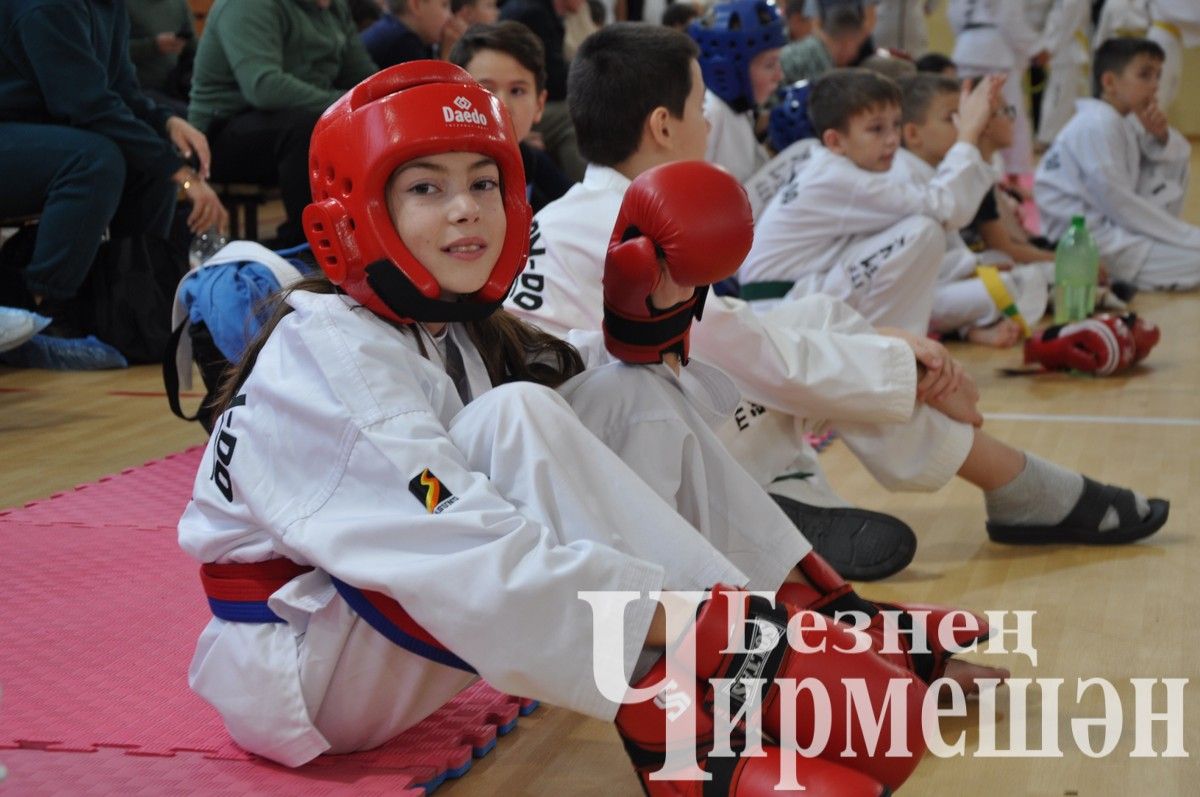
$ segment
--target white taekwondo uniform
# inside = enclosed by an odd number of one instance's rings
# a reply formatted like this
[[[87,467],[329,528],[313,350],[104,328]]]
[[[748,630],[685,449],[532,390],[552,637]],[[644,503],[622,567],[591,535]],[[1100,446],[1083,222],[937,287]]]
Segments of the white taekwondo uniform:
[[[808,138],[795,141],[773,157],[747,180],[742,182],[750,203],[753,217],[756,222],[768,204],[785,184],[791,181],[795,174],[808,160],[821,143],[815,138]]]
[[[851,160],[820,146],[788,185],[779,191],[756,224],[754,244],[738,275],[745,291],[751,283],[793,283],[782,302],[820,292],[845,301],[874,325],[900,327],[920,335],[927,333],[933,298],[933,288],[945,250],[944,224],[957,229],[969,223],[995,177],[975,146],[959,143],[951,147],[930,184],[920,187],[886,172],[872,172],[859,168]],[[766,308],[770,299],[753,302]]]
[[[691,356],[713,364],[731,376],[745,398],[731,422],[722,427],[722,438],[736,459],[768,490],[818,506],[845,505],[826,484],[815,455],[801,433],[831,421],[848,445],[881,483],[893,489],[935,490],[948,482],[962,465],[973,441],[973,430],[921,404],[915,405],[915,362],[909,346],[894,338],[877,335],[861,317],[843,303],[818,294],[788,303],[761,315],[742,301],[709,293],[702,320],[691,328]],[[590,164],[583,182],[536,214],[531,241],[531,257],[507,301],[508,309],[554,334],[564,337],[571,329],[600,330],[602,321],[604,258],[629,179],[613,169]],[[813,475],[811,479],[778,478],[798,471]]]
[[[1032,135],[1023,87],[1023,77],[1032,56],[1036,54],[1039,43],[1039,33],[1029,26],[1021,3],[1014,0],[950,0],[947,13],[955,35],[955,46],[952,57],[962,77],[978,77],[999,71],[1008,75],[1003,91],[1005,101],[1016,109],[1013,146],[1004,151],[1005,169],[1010,173],[1027,173],[1033,171],[1032,148]]]
[[[1132,282],[1144,289],[1188,289],[1200,285],[1200,228],[1178,218],[1186,191],[1190,146],[1174,128],[1165,146],[1148,134],[1133,114],[1122,117],[1111,105],[1099,99],[1078,100],[1076,113],[1045,154],[1036,173],[1035,194],[1048,238],[1057,239],[1065,233],[1073,216],[1082,215],[1113,278]]]
[[[1090,55],[1091,3],[1087,0],[1056,0],[1042,28],[1041,42],[1037,49],[1047,51],[1050,55],[1047,70],[1046,84],[1041,97],[1041,110],[1036,140],[1048,146],[1071,117],[1076,99],[1091,96]]]
[[[294,767],[320,754],[373,748],[425,717],[473,680],[474,674],[423,658],[390,642],[349,608],[329,578],[393,597],[427,631],[497,688],[610,720],[618,706],[603,697],[593,678],[592,608],[577,597],[580,590],[704,589],[718,582],[776,590],[790,568],[811,549],[788,519],[723,451],[706,424],[734,407],[738,391],[716,368],[687,368],[678,381],[665,366],[638,368],[610,362],[564,385],[565,390],[653,481],[653,489],[590,431],[558,392],[526,382],[492,388],[482,361],[462,328],[450,324],[448,335],[461,353],[470,403],[466,405],[441,363],[448,342],[425,338],[430,357],[421,356],[415,339],[343,296],[292,293],[288,314],[265,344],[235,406],[224,413],[203,458],[191,500],[178,526],[181,547],[201,562],[246,563],[281,557],[317,568],[286,583],[267,603],[283,623],[210,622],[201,634],[188,677],[193,688],[219,710],[234,740],[252,752]],[[655,604],[641,599],[627,608],[624,648],[609,651],[630,674],[640,656]],[[409,486],[428,472],[441,484],[441,501],[433,513]]]
[[[737,113],[723,100],[711,91],[705,90],[703,113],[710,126],[707,142],[705,160],[723,167],[736,177],[739,182],[745,182],[766,164],[770,158],[766,149],[756,138],[752,112]]]
[[[930,329],[941,333],[954,332],[963,336],[972,328],[989,326],[1000,319],[1000,311],[982,280],[975,276],[979,265],[996,265],[997,259],[992,253],[976,253],[971,251],[964,242],[958,228],[947,226],[942,228],[945,236],[945,251],[935,287]],[[1000,275],[1000,279],[1025,320],[1032,326],[1044,315],[1049,296],[1045,267],[1041,264],[1016,266]],[[891,172],[897,179],[905,179],[918,186],[928,185],[936,176],[936,170],[924,160],[904,148],[897,152]],[[1012,260],[1004,258],[1010,266]]]
[[[1183,71],[1183,50],[1200,46],[1200,3],[1195,0],[1150,0],[1149,5],[1150,26],[1146,37],[1163,47],[1165,56],[1158,94],[1159,105],[1165,110],[1173,104],[1178,95]]]
[[[915,59],[921,57],[928,51],[929,43],[928,27],[926,17],[934,12],[942,0],[891,0],[879,4],[876,25],[871,35],[878,46],[902,50]]]

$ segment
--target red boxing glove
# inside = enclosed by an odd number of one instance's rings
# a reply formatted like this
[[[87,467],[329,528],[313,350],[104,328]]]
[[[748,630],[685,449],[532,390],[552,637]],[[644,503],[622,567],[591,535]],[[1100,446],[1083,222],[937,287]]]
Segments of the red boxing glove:
[[[990,628],[986,620],[968,611],[938,605],[877,603],[861,597],[816,551],[810,553],[796,565],[810,583],[784,583],[777,592],[776,600],[793,608],[815,611],[845,623],[870,638],[872,650],[885,660],[914,674],[927,684],[943,676],[947,664],[951,656],[990,636]]]
[[[1128,313],[1120,318],[1130,330],[1134,341],[1135,349],[1133,365],[1143,360],[1160,340],[1160,331],[1157,326],[1134,313]]]
[[[1024,359],[1026,363],[1036,362],[1051,370],[1075,370],[1105,377],[1136,362],[1136,346],[1133,334],[1121,318],[1106,313],[1085,320],[1049,327],[1025,342]]]
[[[702,161],[679,161],[658,166],[638,175],[626,192],[609,245],[604,274],[604,328],[606,347],[615,357],[629,363],[658,363],[668,351],[678,354],[686,364],[688,353],[688,335],[692,319],[700,317],[708,286],[735,273],[749,251],[753,236],[753,220],[750,204],[740,183],[724,169]],[[663,311],[653,308],[649,297],[661,281],[664,270],[678,285],[697,288],[693,297]]]
[[[846,790],[828,792],[837,795],[879,794],[878,783],[897,789],[915,769],[925,751],[921,714],[927,686],[911,673],[862,648],[846,628],[819,613],[807,612],[798,622],[799,649],[790,646],[786,627],[798,610],[783,603],[771,608],[765,599],[717,585],[682,644],[695,646],[694,688],[689,692],[666,676],[671,673],[664,657],[634,686],[659,688],[656,698],[621,706],[616,717],[617,728],[644,784],[649,785],[648,773],[659,770],[667,759],[667,723],[693,723],[696,747],[686,752],[710,772],[745,770],[744,759],[709,755],[714,746],[714,715],[718,706],[727,705],[732,716],[737,716],[754,696],[755,682],[763,682],[758,706],[762,732],[777,740],[793,740],[805,750],[804,756],[835,763],[854,772],[846,774]],[[871,743],[850,707],[851,702],[882,718],[878,738]],[[806,787],[805,771],[817,778],[830,772],[825,767],[808,768],[799,760],[798,782]],[[808,690],[784,692],[809,678],[819,682],[819,697]],[[739,607],[747,621],[739,629],[731,626],[731,607]],[[898,730],[902,737],[893,739],[889,713],[903,712]],[[650,791],[650,795],[692,793],[681,787],[675,791]],[[741,797],[768,791],[728,791]],[[749,780],[761,781],[755,768]],[[780,756],[795,755],[794,751],[783,749]],[[880,715],[886,704],[888,715]]]

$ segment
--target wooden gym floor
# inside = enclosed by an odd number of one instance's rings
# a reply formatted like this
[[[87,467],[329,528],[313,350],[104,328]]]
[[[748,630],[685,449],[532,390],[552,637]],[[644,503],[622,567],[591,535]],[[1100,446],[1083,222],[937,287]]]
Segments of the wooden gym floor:
[[[1046,795],[1193,794],[1200,771],[1195,758],[1200,752],[1200,643],[1193,624],[1200,611],[1200,543],[1196,539],[1200,478],[1200,306],[1195,295],[1139,295],[1133,307],[1163,328],[1163,339],[1142,370],[1102,380],[1065,376],[1003,378],[995,369],[1018,363],[1019,353],[962,346],[953,348],[981,386],[987,430],[1004,440],[1102,480],[1123,484],[1172,501],[1170,523],[1148,542],[1110,549],[1004,547],[987,542],[981,496],[959,481],[934,494],[890,494],[873,482],[838,442],[822,456],[832,481],[842,494],[862,506],[896,514],[916,528],[921,543],[914,562],[903,574],[860,591],[879,599],[947,602],[982,610],[1035,610],[1036,667],[1023,655],[976,656],[976,660],[1011,668],[1015,678],[1063,679],[1056,721],[1061,757],[978,757],[978,706],[964,719],[943,720],[943,735],[951,740],[966,730],[967,756],[945,759],[926,757],[904,791],[910,794]],[[59,373],[0,368],[1,507],[13,506],[205,441],[201,428],[175,419],[166,408],[158,366],[143,366],[115,372]],[[639,791],[612,726],[546,706],[528,719],[462,781],[441,787],[444,797],[491,795],[637,795]],[[1184,745],[1189,758],[1132,758],[1135,700],[1130,678],[1191,678],[1184,693]],[[1071,720],[1105,716],[1099,688],[1077,700],[1078,681],[1102,677],[1115,685],[1125,720],[1114,753],[1098,760],[1085,756],[1073,741]],[[1038,745],[1042,696],[1032,687],[1026,700],[1031,749]],[[998,748],[1004,751],[1011,717],[1006,689],[999,691]],[[1185,218],[1200,224],[1200,190],[1193,185]],[[1166,730],[1158,722],[1153,735],[1155,750],[1164,750]],[[1162,684],[1155,693],[1154,711],[1167,710]],[[262,229],[269,231],[279,212],[265,214]]]

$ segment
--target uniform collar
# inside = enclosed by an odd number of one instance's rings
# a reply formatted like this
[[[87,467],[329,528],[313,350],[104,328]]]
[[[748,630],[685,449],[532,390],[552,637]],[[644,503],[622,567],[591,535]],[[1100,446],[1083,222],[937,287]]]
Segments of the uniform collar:
[[[592,190],[611,190],[618,191],[623,194],[631,184],[631,180],[613,168],[590,163],[586,169],[583,182],[584,186]]]

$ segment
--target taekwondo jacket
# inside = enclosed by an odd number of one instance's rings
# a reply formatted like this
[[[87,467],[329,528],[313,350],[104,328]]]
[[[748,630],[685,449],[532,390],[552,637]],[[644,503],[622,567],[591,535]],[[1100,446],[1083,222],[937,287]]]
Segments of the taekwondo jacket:
[[[807,297],[761,317],[745,302],[709,292],[702,320],[691,327],[691,356],[725,370],[746,398],[796,417],[882,423],[907,421],[914,413],[916,365],[909,347],[900,340],[884,336],[829,330],[856,313],[843,303],[825,296]],[[612,168],[589,165],[582,182],[534,216],[529,263],[506,301],[506,309],[562,338],[573,329],[600,331],[602,322],[604,257],[629,179]]]
[[[932,182],[921,186],[890,172],[872,172],[859,168],[852,161],[821,146],[768,205],[756,226],[754,244],[738,275],[741,282],[789,281],[810,286],[803,293],[819,293],[825,274],[832,269],[848,246],[862,237],[883,231],[909,216],[926,215],[949,229],[959,229],[971,221],[987,191],[991,190],[996,177],[975,146],[957,142],[942,161]]]
[[[1180,170],[1162,167],[1187,162],[1191,147],[1174,128],[1165,146],[1147,134],[1133,115],[1122,117],[1110,104],[1098,99],[1081,99],[1076,102],[1076,113],[1060,133],[1043,158],[1035,175],[1035,194],[1048,238],[1057,239],[1065,233],[1073,215],[1083,215],[1102,257],[1128,259],[1132,262],[1145,263],[1153,240],[1180,247],[1200,249],[1200,227],[1190,225],[1165,210],[1162,205],[1182,192],[1181,181],[1169,179],[1169,174]]]
[[[946,237],[946,251],[939,274],[938,282],[943,283],[975,276],[976,267],[979,263],[977,256],[968,247],[962,237],[958,228],[943,224]],[[906,180],[919,187],[928,186],[936,176],[936,170],[925,161],[904,148],[897,151],[891,172],[899,179]]]
[[[210,667],[202,693],[228,717],[272,718],[272,726],[261,734],[274,746],[256,751],[295,766],[325,750],[305,709],[297,663],[295,634],[303,634],[307,617],[336,598],[327,575],[395,598],[416,621],[499,690],[545,700],[596,717],[611,719],[618,707],[603,697],[592,677],[592,608],[576,596],[579,590],[651,591],[663,588],[664,567],[607,545],[607,531],[598,528],[587,540],[561,544],[555,531],[531,518],[498,493],[487,476],[471,469],[446,430],[464,405],[435,353],[423,358],[414,340],[344,296],[297,292],[287,299],[296,310],[284,318],[266,343],[235,405],[221,416],[194,483],[194,493],[178,525],[180,547],[200,562],[255,562],[282,556],[318,570],[295,579],[270,598],[269,606],[288,623],[230,623],[213,618],[209,629],[224,638],[199,653],[192,669]],[[492,388],[482,361],[462,329],[451,324],[473,397]],[[427,468],[456,501],[433,515],[409,487]],[[712,547],[685,524],[671,547],[677,561],[712,561]],[[627,628],[647,628],[654,607],[644,600],[629,607]],[[630,672],[644,640],[629,632],[625,650],[613,652]],[[713,580],[740,578],[728,564]]]

